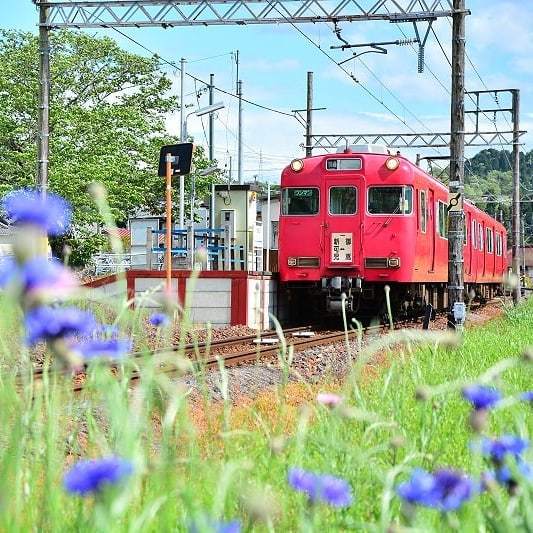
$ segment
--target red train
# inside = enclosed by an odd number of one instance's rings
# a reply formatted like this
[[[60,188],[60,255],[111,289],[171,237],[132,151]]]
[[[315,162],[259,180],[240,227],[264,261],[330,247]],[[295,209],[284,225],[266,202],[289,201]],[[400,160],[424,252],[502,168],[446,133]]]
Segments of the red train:
[[[304,295],[304,307],[309,310],[312,300],[319,309],[331,311],[340,309],[342,292],[347,296],[346,304],[350,310],[384,310],[384,285],[390,286],[393,305],[411,315],[419,314],[429,302],[436,308],[445,309],[448,259],[447,224],[448,191],[446,186],[400,155],[391,155],[385,147],[367,146],[347,149],[341,153],[316,156],[295,160],[281,172],[282,208],[279,227],[279,267],[281,280],[294,295],[294,289],[306,289],[295,294]],[[464,238],[465,290],[471,297],[474,291],[478,297],[489,298],[500,289],[506,267],[506,231],[503,225],[470,203],[465,201],[466,233]]]

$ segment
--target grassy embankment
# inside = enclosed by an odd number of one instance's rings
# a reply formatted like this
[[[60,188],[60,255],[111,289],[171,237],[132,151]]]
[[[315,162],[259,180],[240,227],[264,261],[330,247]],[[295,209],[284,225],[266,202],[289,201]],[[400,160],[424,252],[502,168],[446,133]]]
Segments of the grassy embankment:
[[[255,530],[295,531],[305,527],[324,531],[369,529],[383,532],[393,524],[406,526],[394,488],[416,465],[432,470],[441,466],[457,467],[477,476],[489,467],[470,450],[469,443],[476,438],[468,423],[470,407],[461,397],[460,387],[481,378],[501,389],[506,398],[492,414],[485,435],[517,434],[530,439],[533,432],[533,407],[518,399],[519,393],[533,388],[533,365],[519,356],[525,347],[533,344],[533,300],[486,325],[468,330],[460,348],[416,347],[414,342],[393,347],[387,356],[389,362],[368,374],[361,365],[338,391],[344,398],[343,406],[332,411],[313,402],[320,387],[288,384],[244,407],[233,407],[227,400],[222,407],[205,404],[207,426],[200,429],[190,416],[199,407],[190,405],[187,390],[156,372],[157,362],[147,356],[143,366],[144,377],[134,393],[128,392],[128,375],[136,364],[126,361],[118,372],[124,379],[114,380],[102,364],[94,366],[89,373],[86,390],[80,397],[70,393],[68,377],[53,375],[42,384],[28,382],[19,392],[8,369],[0,377],[0,531],[54,530],[149,531],[185,531],[191,522],[237,519]],[[503,488],[477,496],[457,513],[445,517],[435,510],[420,510],[411,525],[421,532],[455,527],[463,531],[491,530],[509,531],[533,528],[532,488],[523,487],[518,497],[510,498]],[[135,474],[122,485],[94,498],[83,499],[66,494],[60,480],[68,465],[80,458],[105,456],[114,453],[134,461]],[[287,484],[287,469],[293,465],[347,479],[354,493],[353,505],[341,510],[319,505],[310,509],[302,495],[294,492]],[[2,319],[2,353],[8,353],[14,325],[11,313]],[[270,525],[252,521],[256,515],[273,518]],[[308,404],[301,405],[301,397],[308,397]],[[485,373],[496,364],[499,371]],[[222,372],[221,389],[226,390]]]

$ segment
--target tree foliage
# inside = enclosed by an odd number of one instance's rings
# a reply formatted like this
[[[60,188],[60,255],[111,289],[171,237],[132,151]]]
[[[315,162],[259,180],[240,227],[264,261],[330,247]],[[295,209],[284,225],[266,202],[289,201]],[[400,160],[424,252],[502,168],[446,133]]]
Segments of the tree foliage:
[[[107,190],[109,203],[117,223],[124,224],[130,215],[140,210],[152,213],[161,212],[164,198],[164,180],[157,177],[157,163],[160,146],[177,141],[166,133],[166,120],[169,114],[179,109],[179,102],[171,93],[171,79],[159,69],[157,58],[142,57],[122,49],[111,38],[98,38],[83,33],[62,31],[52,33],[52,80],[50,122],[50,189],[68,198],[74,206],[74,224],[72,232],[63,240],[52,244],[58,252],[67,242],[72,248],[75,262],[82,265],[103,242],[99,229],[102,222],[88,191],[88,184],[97,181],[103,183]],[[33,186],[36,180],[36,148],[38,105],[38,39],[32,34],[10,31],[0,32],[0,193],[24,186]],[[198,149],[194,155],[197,168],[204,168],[209,165],[202,150]],[[205,178],[199,178],[197,184],[200,196],[207,187]]]

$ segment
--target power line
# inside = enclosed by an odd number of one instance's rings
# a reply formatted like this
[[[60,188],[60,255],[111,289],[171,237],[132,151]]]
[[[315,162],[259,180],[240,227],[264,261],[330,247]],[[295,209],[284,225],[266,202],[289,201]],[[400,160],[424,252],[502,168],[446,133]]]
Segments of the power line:
[[[149,53],[155,58],[165,63],[178,71],[182,71],[178,64],[161,56],[146,46],[124,32],[115,27],[110,27],[115,31],[124,37]],[[294,114],[260,104],[242,97],[242,101],[250,105],[282,115],[290,117],[296,120]],[[214,86],[214,90],[218,91],[226,95],[236,99],[238,96],[217,86]],[[206,86],[210,85],[209,83],[187,72],[186,71],[186,76]]]
[[[359,86],[374,100],[382,106],[398,120],[414,133],[417,133],[411,126],[386,104],[375,95],[358,79],[341,65],[327,52],[281,12],[276,6],[269,2],[270,6],[275,10],[295,29],[308,41],[340,69]],[[411,111],[410,113],[418,120],[420,120]],[[441,153],[438,149],[434,149],[437,153]],[[403,104],[402,105],[406,110],[407,108]]]

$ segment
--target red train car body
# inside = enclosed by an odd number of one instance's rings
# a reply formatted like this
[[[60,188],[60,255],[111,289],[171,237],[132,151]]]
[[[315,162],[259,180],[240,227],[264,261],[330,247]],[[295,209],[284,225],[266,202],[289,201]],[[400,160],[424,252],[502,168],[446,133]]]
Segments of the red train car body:
[[[447,224],[448,191],[446,186],[400,155],[391,156],[385,147],[354,147],[341,153],[316,156],[294,161],[281,173],[282,207],[279,228],[279,263],[280,277],[290,288],[308,289],[326,303],[329,310],[339,307],[342,292],[346,295],[349,308],[374,307],[383,303],[384,285],[390,286],[394,303],[417,313],[427,302],[438,308],[445,308],[448,259]],[[465,201],[466,233],[464,240],[465,290],[487,298],[500,288],[506,268],[506,231],[503,225],[470,203]]]

